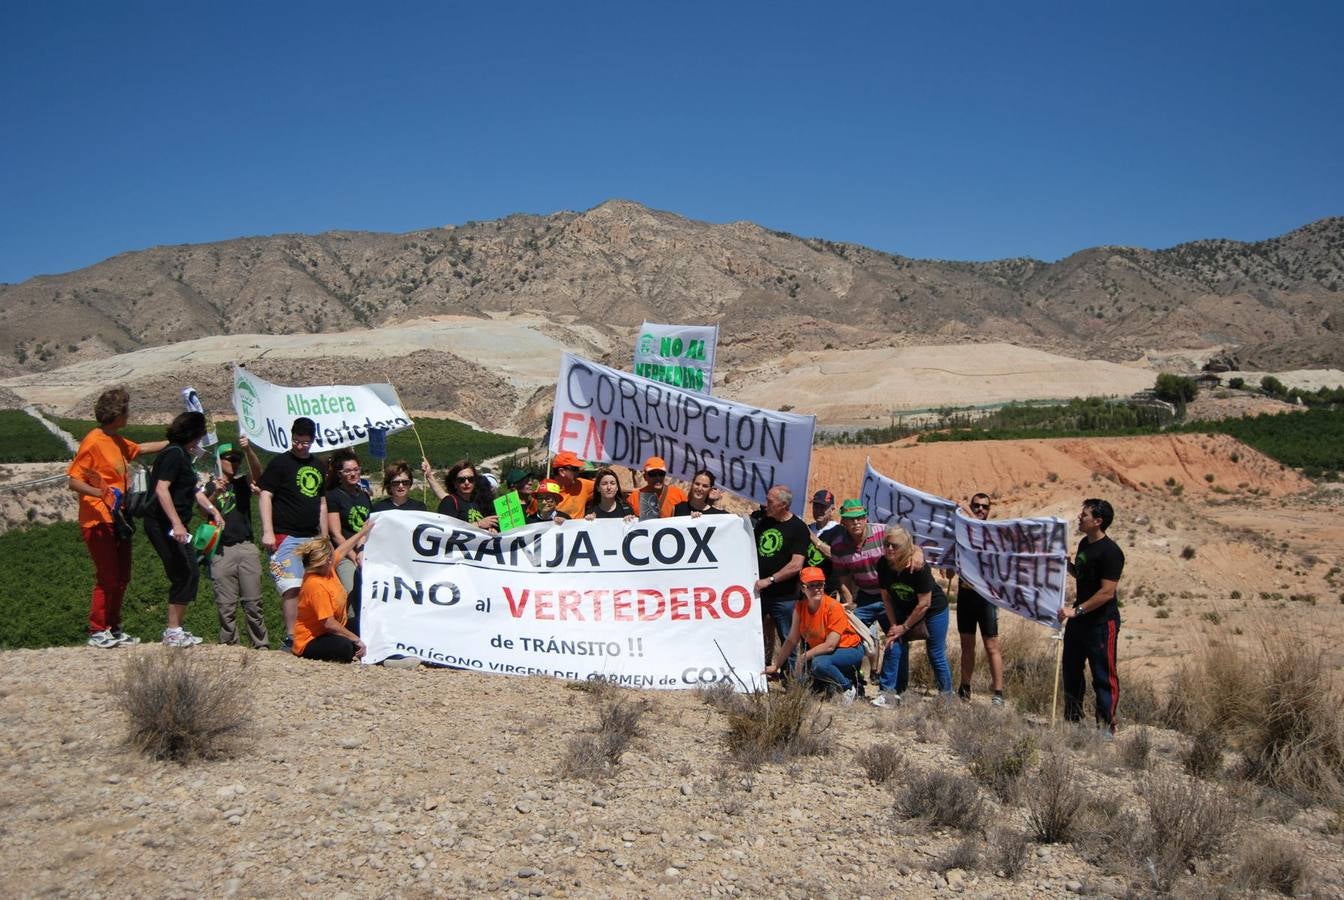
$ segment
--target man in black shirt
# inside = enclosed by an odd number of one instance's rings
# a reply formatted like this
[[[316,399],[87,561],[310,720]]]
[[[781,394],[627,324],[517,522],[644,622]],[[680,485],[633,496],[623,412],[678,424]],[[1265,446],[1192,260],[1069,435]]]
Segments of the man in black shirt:
[[[990,668],[992,691],[992,705],[1004,706],[1003,686],[1003,665],[998,635],[997,607],[981,596],[961,578],[958,582],[956,616],[961,648],[959,697],[964,701],[970,701],[976,654],[975,640],[977,627],[980,631]],[[985,493],[975,493],[970,500],[971,516],[981,520],[989,519],[991,498]]]
[[[249,641],[254,649],[268,648],[268,637],[261,604],[261,569],[254,538],[251,504],[254,489],[252,479],[263,467],[246,436],[239,436],[238,449],[231,449],[219,455],[219,465],[221,473],[206,489],[224,518],[224,527],[211,569],[220,624],[219,643],[238,644],[237,609],[241,598]],[[247,459],[247,474],[242,473],[244,451]]]
[[[1084,690],[1084,662],[1090,667],[1096,699],[1096,720],[1108,735],[1113,735],[1119,690],[1116,653],[1120,620],[1118,609],[1117,587],[1124,565],[1124,553],[1105,533],[1113,520],[1114,511],[1106,500],[1091,498],[1084,500],[1077,524],[1083,535],[1074,559],[1067,568],[1076,581],[1076,603],[1060,608],[1059,619],[1065,622],[1061,675],[1065,698],[1065,718],[1069,721],[1081,721]]]
[[[309,452],[317,429],[312,419],[299,416],[292,425],[290,450],[271,459],[259,481],[261,491],[259,505],[263,529],[262,544],[271,555],[270,566],[278,591],[281,595],[285,627],[284,650],[291,647],[299,593],[304,571],[302,562],[295,552],[299,545],[312,538],[327,535],[327,513],[323,474],[316,460]]]
[[[824,589],[825,594],[843,599],[840,593],[840,579],[834,568],[831,558],[831,548],[844,534],[844,530],[835,518],[835,497],[831,491],[822,489],[814,493],[811,504],[813,521],[809,526],[811,538],[804,565],[820,568],[825,576]]]
[[[803,566],[805,554],[811,543],[811,533],[806,524],[791,512],[792,492],[787,486],[777,485],[768,490],[764,513],[754,524],[760,577],[754,585],[761,601],[762,615],[772,621],[779,640],[783,641],[790,632],[794,605],[800,594],[798,575]]]

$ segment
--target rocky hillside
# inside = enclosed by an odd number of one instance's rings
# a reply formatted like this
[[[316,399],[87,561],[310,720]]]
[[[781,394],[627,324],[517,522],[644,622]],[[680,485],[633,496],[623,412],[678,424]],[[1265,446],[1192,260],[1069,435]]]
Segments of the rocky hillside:
[[[859,246],[772,232],[747,222],[719,225],[697,222],[623,201],[609,201],[583,214],[523,215],[401,234],[346,232],[252,238],[126,253],[79,271],[0,286],[0,325],[8,339],[0,350],[0,374],[39,370],[137,348],[221,333],[290,333],[336,331],[444,314],[475,315],[539,312],[561,320],[624,332],[645,320],[722,322],[725,359],[804,346],[877,346],[919,338],[972,339],[982,336],[1120,360],[1144,348],[1234,346],[1244,366],[1276,368],[1344,365],[1344,218],[1325,219],[1258,244],[1208,239],[1160,251],[1115,247],[1086,249],[1054,264],[1025,259],[972,263],[908,259]]]

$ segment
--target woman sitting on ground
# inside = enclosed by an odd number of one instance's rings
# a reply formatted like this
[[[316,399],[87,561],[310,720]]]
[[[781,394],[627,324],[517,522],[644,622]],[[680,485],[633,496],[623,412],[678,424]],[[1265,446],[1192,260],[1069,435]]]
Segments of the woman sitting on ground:
[[[854,679],[864,656],[861,637],[851,624],[839,601],[824,593],[825,575],[819,567],[805,567],[799,574],[804,596],[795,603],[790,633],[776,650],[771,663],[763,671],[767,676],[775,674],[801,640],[808,644],[808,650],[795,656],[795,675],[801,675],[805,668],[810,668],[812,678],[832,692],[839,692],[846,703],[853,701],[856,691]]]
[[[336,572],[336,567],[357,544],[366,541],[374,523],[370,518],[359,531],[342,542],[334,551],[326,538],[315,538],[299,546],[296,551],[305,569],[299,594],[297,615],[294,630],[293,654],[305,659],[348,663],[364,655],[365,645],[356,634],[347,627],[347,594]]]
[[[714,474],[706,469],[700,469],[693,475],[687,500],[679,503],[674,508],[673,515],[697,517],[704,514],[728,514],[728,511],[717,506],[712,498],[716,482]]]
[[[397,460],[388,465],[383,478],[383,487],[387,496],[375,503],[371,512],[396,511],[427,511],[424,503],[409,496],[414,482],[413,471],[406,460]]]
[[[456,518],[484,531],[498,532],[498,515],[494,512],[493,493],[484,478],[478,478],[475,466],[467,459],[455,463],[446,473],[447,492],[441,495],[441,501],[437,509],[438,513]]]
[[[609,468],[598,469],[594,483],[594,490],[587,506],[586,518],[590,520],[609,518],[619,518],[628,520],[634,517],[634,511],[626,499],[621,496],[619,480],[615,472]]]
[[[890,626],[886,639],[886,653],[895,656],[897,673],[895,697],[881,695],[872,702],[883,706],[900,701],[908,685],[910,633],[923,621],[927,626],[926,652],[941,694],[951,695],[952,679],[945,648],[949,614],[946,595],[936,581],[922,551],[916,547],[910,534],[901,525],[888,525],[883,536],[883,557],[876,565],[878,584]]]

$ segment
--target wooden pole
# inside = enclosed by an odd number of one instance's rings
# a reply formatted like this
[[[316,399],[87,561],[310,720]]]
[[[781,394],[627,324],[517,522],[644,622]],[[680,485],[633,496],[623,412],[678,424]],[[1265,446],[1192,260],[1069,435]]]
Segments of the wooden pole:
[[[1050,727],[1053,731],[1056,723],[1058,695],[1061,677],[1063,633],[1061,629],[1058,635],[1050,638],[1056,642],[1054,673],[1054,681],[1052,697]]]

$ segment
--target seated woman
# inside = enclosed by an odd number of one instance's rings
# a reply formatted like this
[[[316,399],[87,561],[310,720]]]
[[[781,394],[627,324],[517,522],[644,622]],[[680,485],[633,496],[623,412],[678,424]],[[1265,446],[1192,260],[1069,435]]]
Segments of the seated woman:
[[[383,477],[383,486],[387,496],[376,502],[372,508],[372,512],[395,511],[427,511],[424,503],[410,496],[410,491],[414,481],[413,473],[409,464],[404,460],[397,460],[388,465]]]
[[[679,503],[674,507],[673,516],[686,516],[697,517],[703,514],[728,514],[727,510],[718,507],[715,503],[715,475],[706,469],[701,469],[695,473],[691,482],[688,499]]]
[[[824,593],[825,575],[819,567],[805,567],[799,574],[805,596],[795,603],[790,633],[776,650],[771,663],[763,671],[767,676],[775,674],[801,640],[808,644],[808,651],[796,655],[795,674],[801,674],[805,665],[810,665],[812,677],[832,692],[840,692],[845,703],[852,702],[856,692],[855,677],[864,655],[861,637],[851,624],[840,602]]]
[[[593,494],[587,505],[586,519],[591,520],[603,518],[619,518],[627,520],[634,517],[634,511],[626,499],[621,496],[619,480],[615,472],[609,468],[601,468],[596,474]]]
[[[533,495],[533,501],[536,505],[536,511],[526,516],[525,523],[532,524],[548,522],[561,523],[569,518],[565,513],[558,510],[558,505],[563,498],[563,490],[559,483],[551,479],[542,480]]]
[[[296,551],[304,566],[304,575],[299,593],[297,614],[294,631],[293,654],[306,659],[348,663],[364,655],[365,645],[356,634],[347,627],[347,595],[336,572],[336,566],[357,544],[366,540],[375,521],[367,520],[359,531],[345,540],[333,551],[327,538],[315,538],[299,546]]]
[[[878,707],[898,704],[908,685],[910,633],[922,622],[927,625],[926,652],[941,694],[950,695],[952,691],[951,674],[945,648],[949,614],[947,597],[933,577],[931,568],[907,531],[899,525],[888,525],[883,534],[883,557],[876,565],[878,584],[890,626],[886,639],[886,654],[895,658],[896,674],[895,693],[885,690],[871,702]]]

